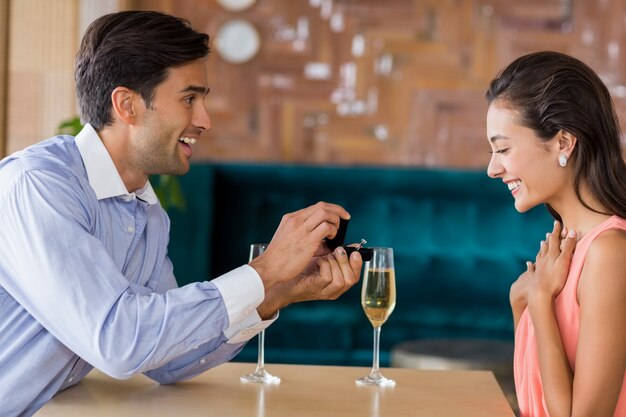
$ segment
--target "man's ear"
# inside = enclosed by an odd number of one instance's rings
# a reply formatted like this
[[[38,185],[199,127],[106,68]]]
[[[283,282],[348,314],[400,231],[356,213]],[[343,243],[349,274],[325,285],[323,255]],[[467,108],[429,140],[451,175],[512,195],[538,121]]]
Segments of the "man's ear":
[[[136,92],[126,87],[118,86],[113,90],[111,94],[112,108],[117,118],[127,124],[131,125],[135,124],[135,118],[137,115],[137,110],[136,106],[138,105],[137,99],[139,98]]]
[[[570,133],[564,130],[560,130],[558,138],[559,148],[559,152],[566,155],[569,160],[577,144],[577,137]]]

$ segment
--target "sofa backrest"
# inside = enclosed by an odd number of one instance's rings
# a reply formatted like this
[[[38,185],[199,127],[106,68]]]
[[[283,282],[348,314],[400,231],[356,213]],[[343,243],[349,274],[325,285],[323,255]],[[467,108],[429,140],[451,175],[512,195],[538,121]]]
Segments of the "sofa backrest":
[[[391,246],[394,250],[398,293],[396,309],[384,331],[383,346],[411,338],[458,335],[508,338],[513,334],[508,302],[509,287],[525,267],[525,261],[534,259],[539,242],[551,228],[552,219],[543,206],[522,214],[515,211],[510,193],[502,182],[488,178],[486,172],[405,168],[335,167],[229,164],[199,164],[192,166],[190,173],[180,179],[188,206],[185,213],[173,212],[170,251],[179,284],[214,277],[247,262],[249,243],[268,242],[284,214],[324,200],[342,205],[352,214],[346,242],[358,242],[362,237],[368,241],[367,246]],[[350,306],[367,323],[360,308],[360,284],[338,299],[337,305]],[[371,345],[370,330],[366,326],[350,343]]]

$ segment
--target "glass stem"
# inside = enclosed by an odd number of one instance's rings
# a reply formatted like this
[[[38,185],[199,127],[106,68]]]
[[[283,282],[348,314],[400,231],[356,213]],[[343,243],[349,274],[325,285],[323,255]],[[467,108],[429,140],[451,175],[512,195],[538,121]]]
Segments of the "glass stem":
[[[372,374],[377,373],[378,373],[379,369],[379,345],[381,328],[380,326],[376,326],[375,328],[374,326],[374,342],[373,357]]]
[[[258,358],[257,369],[261,370],[264,369],[264,336],[265,332],[263,329],[258,335]]]

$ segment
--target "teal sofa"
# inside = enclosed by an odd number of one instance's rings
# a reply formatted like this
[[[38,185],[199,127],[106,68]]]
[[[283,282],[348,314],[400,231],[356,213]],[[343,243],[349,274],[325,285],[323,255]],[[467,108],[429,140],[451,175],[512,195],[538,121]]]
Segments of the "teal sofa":
[[[389,246],[394,248],[397,285],[397,306],[382,329],[381,344],[381,366],[388,366],[391,347],[403,341],[428,338],[480,338],[512,340],[513,331],[508,299],[509,287],[525,267],[525,260],[534,259],[539,242],[551,228],[552,220],[545,207],[538,207],[524,214],[515,211],[512,198],[503,182],[487,178],[486,172],[387,167],[383,168],[232,164],[207,164],[193,164],[189,173],[179,179],[188,205],[185,211],[171,211],[171,237],[169,250],[179,284],[212,278],[247,262],[249,243],[269,241],[283,214],[324,200],[342,205],[352,214],[346,242],[357,242],[364,237],[370,246]],[[372,354],[372,329],[360,306],[360,283],[337,300],[294,304],[281,311],[279,320],[266,331],[266,362],[370,366]],[[236,360],[255,362],[257,345],[255,338],[238,356]]]

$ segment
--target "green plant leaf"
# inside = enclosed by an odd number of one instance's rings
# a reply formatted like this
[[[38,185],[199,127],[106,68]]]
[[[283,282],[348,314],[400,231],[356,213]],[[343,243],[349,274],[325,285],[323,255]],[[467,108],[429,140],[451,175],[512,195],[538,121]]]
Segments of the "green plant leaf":
[[[161,204],[166,211],[169,211],[175,209],[182,211],[186,211],[186,200],[183,192],[177,177],[170,175],[157,175],[152,177],[151,181],[154,190]]]
[[[64,120],[58,125],[57,130],[57,134],[63,134],[75,136],[82,130],[83,126],[78,116],[72,118]]]

